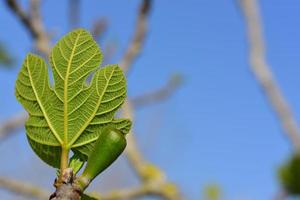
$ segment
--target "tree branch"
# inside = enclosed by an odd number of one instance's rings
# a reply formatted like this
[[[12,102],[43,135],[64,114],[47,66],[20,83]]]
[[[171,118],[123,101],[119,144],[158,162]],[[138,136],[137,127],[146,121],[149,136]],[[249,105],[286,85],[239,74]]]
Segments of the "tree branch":
[[[80,0],[69,0],[69,23],[70,29],[73,29],[79,26],[80,16]]]
[[[49,39],[42,22],[40,14],[40,1],[38,0],[31,0],[30,3],[30,12],[28,13],[25,12],[22,7],[18,4],[17,0],[6,0],[6,2],[11,11],[16,15],[24,26],[29,32],[31,36],[35,41],[35,48],[41,53],[45,55],[48,55],[50,48]]]
[[[145,161],[141,153],[138,148],[137,144],[135,140],[133,130],[127,135],[127,147],[125,151],[127,157],[130,164],[133,168],[137,175],[141,180],[144,186],[149,184],[156,187],[159,192],[158,195],[164,198],[170,200],[176,200],[181,199],[179,193],[177,189],[174,185],[166,183],[166,177],[164,173],[159,169],[155,166]],[[152,0],[143,0],[142,4],[139,11],[137,24],[133,40],[132,41],[127,49],[123,58],[120,63],[120,66],[123,70],[125,74],[127,74],[134,61],[140,53],[142,46],[144,42],[147,29],[147,18],[150,11]],[[130,101],[126,100],[123,106],[122,111],[122,117],[131,119],[132,121],[134,118],[133,113],[133,109]],[[171,190],[164,190],[164,185],[171,185],[173,186]]]
[[[168,200],[177,200],[181,199],[180,194],[176,186],[172,184],[167,183],[165,174],[161,170],[155,166],[145,161],[141,153],[138,148],[137,144],[134,137],[135,133],[132,129],[127,136],[127,147],[125,151],[127,158],[130,164],[133,168],[137,175],[141,180],[143,185],[150,185],[156,188],[157,193],[156,194]],[[132,121],[134,118],[131,103],[128,99],[124,104],[123,107],[122,117],[131,119]]]
[[[96,41],[99,41],[104,32],[107,30],[108,23],[106,18],[100,18],[96,20],[95,20],[93,25],[91,29],[91,33]]]
[[[12,192],[17,194],[21,194],[25,197],[39,199],[44,200],[48,199],[49,195],[49,192],[45,191],[38,187],[33,185],[15,180],[10,179],[5,177],[0,177],[0,187],[3,188],[4,188]]]
[[[0,124],[0,140],[2,140],[6,138],[6,137],[10,135],[10,133],[14,132],[15,131],[24,125],[25,121],[27,118],[27,114],[24,112],[20,112],[22,113],[17,114],[11,118]]]
[[[288,196],[285,191],[280,191],[275,195],[274,200],[286,200]]]
[[[170,97],[178,88],[181,84],[182,83],[182,79],[180,75],[173,75],[169,80],[163,87],[155,91],[139,96],[132,98],[131,101],[134,108],[139,108],[139,107],[151,104],[162,101]]]
[[[278,117],[283,128],[286,134],[293,146],[297,151],[300,151],[300,132],[299,126],[287,102],[279,88],[275,80],[271,70],[269,66],[266,61],[265,54],[265,47],[263,38],[262,34],[262,30],[260,17],[256,0],[241,0],[241,8],[244,13],[247,26],[247,31],[250,48],[250,58],[251,68],[257,80],[271,104]]]
[[[168,190],[169,190],[173,187],[170,185],[162,185],[164,186],[151,184],[146,184],[139,187],[134,188],[124,189],[113,191],[103,195],[98,194],[95,196],[99,196],[99,199],[104,200],[127,200],[138,199],[145,196],[150,196],[163,197],[167,199],[170,197],[166,196],[167,193],[161,191]]]
[[[127,74],[135,59],[136,59],[140,52],[143,44],[144,43],[147,31],[147,21],[151,6],[152,2],[152,0],[143,0],[143,2],[140,8],[138,16],[137,23],[135,28],[135,32],[133,38],[126,51],[119,65],[123,70],[125,74]]]

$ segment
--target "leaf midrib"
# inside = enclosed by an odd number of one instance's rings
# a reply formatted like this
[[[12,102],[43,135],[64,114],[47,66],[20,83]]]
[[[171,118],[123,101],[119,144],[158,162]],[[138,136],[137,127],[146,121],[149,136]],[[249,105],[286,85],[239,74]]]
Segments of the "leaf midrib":
[[[72,50],[69,61],[68,62],[67,70],[66,72],[64,84],[64,141],[63,145],[67,150],[68,148],[68,82],[70,71],[70,69],[74,54],[76,47],[77,49],[77,44],[80,36],[81,34],[81,32],[79,32],[76,38],[73,49]]]
[[[41,104],[41,100],[40,100],[35,87],[34,88],[34,83],[32,79],[32,75],[29,67],[29,61],[28,63],[29,57],[26,62],[27,66],[27,68],[29,75],[29,79],[33,89],[33,91],[36,97],[38,104],[39,104],[45,118],[48,124],[50,129],[56,138],[59,142],[61,145],[63,142],[60,137],[57,133],[48,117],[48,115],[47,115],[42,103]]]
[[[98,74],[96,82],[96,90],[99,96],[99,100],[95,110],[93,114],[82,127],[75,135],[73,139],[71,141],[69,145],[69,147],[72,147],[73,143],[74,144],[81,134],[90,123],[91,121],[95,116],[102,101],[104,94],[106,91],[110,81],[115,71],[115,68],[113,67],[112,71],[108,80],[105,75],[106,72],[104,70],[104,76],[106,80],[107,81],[105,86],[101,95],[98,92],[98,80],[99,74]],[[103,69],[106,70],[106,68]]]

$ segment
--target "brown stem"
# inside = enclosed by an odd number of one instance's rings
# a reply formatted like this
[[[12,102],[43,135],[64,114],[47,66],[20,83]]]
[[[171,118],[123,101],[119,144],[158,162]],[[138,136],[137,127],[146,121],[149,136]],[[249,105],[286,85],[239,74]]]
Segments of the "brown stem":
[[[80,189],[77,185],[75,179],[75,177],[71,168],[66,168],[66,169],[62,171],[61,176],[60,175],[61,180],[55,181],[54,186],[56,187],[56,191],[50,196],[49,200],[80,200],[81,198],[82,191]]]

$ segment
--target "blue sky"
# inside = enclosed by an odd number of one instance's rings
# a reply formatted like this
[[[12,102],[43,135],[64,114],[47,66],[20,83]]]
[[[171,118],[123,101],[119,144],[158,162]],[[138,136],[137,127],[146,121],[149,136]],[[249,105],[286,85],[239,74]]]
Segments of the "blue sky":
[[[143,152],[147,158],[165,170],[170,180],[178,184],[189,199],[200,199],[203,186],[209,183],[218,183],[222,188],[224,195],[227,199],[251,199],[260,200],[271,199],[279,188],[276,177],[276,169],[290,154],[291,148],[283,133],[275,116],[250,71],[248,63],[248,49],[243,18],[236,1],[216,0],[206,0],[168,1],[154,1],[149,24],[149,32],[143,53],[134,64],[133,69],[128,80],[129,95],[133,97],[163,86],[172,73],[181,73],[185,78],[184,84],[170,100],[137,111],[135,125],[136,134]],[[300,53],[300,2],[291,0],[278,0],[260,2],[267,48],[267,59],[278,81],[298,120],[300,120],[300,78]],[[11,70],[0,69],[0,121],[22,109],[15,99],[13,92],[15,78],[24,57],[31,49],[31,41],[29,36],[15,17],[6,8],[2,0],[0,6],[0,40],[5,42],[17,60],[16,67]],[[118,51],[111,62],[116,64],[131,38],[139,1],[120,1],[115,0],[105,1],[90,0],[82,2],[81,17],[81,27],[89,29],[95,17],[106,16],[109,21],[109,30],[105,35],[104,41],[115,41],[118,45]],[[35,157],[26,141],[24,131],[0,143],[0,159],[6,161],[0,168],[0,175],[9,175],[26,181],[31,174],[30,181],[51,188],[54,172]],[[67,1],[55,1],[45,0],[43,4],[43,16],[48,30],[54,31],[56,40],[68,31],[67,14]],[[119,174],[118,170],[130,171],[121,158],[104,177],[113,174]],[[117,186],[136,184],[136,180],[128,181],[123,178]],[[0,190],[0,197],[8,199],[13,197],[7,193]],[[105,183],[100,181],[100,185],[105,188]],[[25,5],[27,1],[21,1]]]

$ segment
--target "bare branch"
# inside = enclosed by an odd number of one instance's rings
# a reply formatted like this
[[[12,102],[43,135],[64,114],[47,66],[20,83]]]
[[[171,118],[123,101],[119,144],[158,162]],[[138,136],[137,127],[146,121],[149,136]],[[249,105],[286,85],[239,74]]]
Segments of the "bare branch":
[[[288,196],[285,191],[280,191],[275,195],[274,200],[286,200]]]
[[[47,34],[44,29],[40,14],[40,1],[38,0],[31,0],[30,3],[30,13],[26,13],[18,3],[17,0],[6,0],[6,3],[13,13],[14,12],[24,26],[29,32],[31,36],[35,41],[35,48],[41,53],[45,55],[48,55],[50,48],[49,39]]]
[[[141,46],[143,39],[144,41],[144,36],[147,29],[147,22],[146,24],[148,14],[150,10],[150,5],[152,1],[150,0],[143,0],[138,14],[138,19],[136,28],[133,41],[129,45],[123,58],[120,63],[120,67],[122,67],[125,73],[128,71],[129,67],[137,56],[141,49],[142,45]],[[127,156],[130,162],[137,173],[141,178],[142,176],[142,169],[144,162],[142,156],[139,151],[133,135],[133,133],[132,133],[127,136],[128,144],[126,150]],[[125,118],[133,119],[133,114],[131,106],[131,104],[129,101],[125,101],[123,108],[123,112],[122,113]]]
[[[127,135],[127,141],[126,154],[129,161],[134,170],[137,174],[139,177],[143,177],[143,167],[146,163],[143,158],[137,146],[135,139],[133,135],[134,134],[132,130],[131,130],[130,134]],[[122,114],[124,118],[127,118],[132,120],[134,119],[133,114],[133,112],[131,104],[129,100],[126,100],[123,106]]]
[[[105,195],[99,195],[102,200],[111,200],[132,199],[136,199],[142,197],[146,195],[149,195],[149,193],[145,187],[138,187],[140,188],[135,188],[119,190],[113,191]]]
[[[156,187],[157,195],[161,196],[168,200],[176,200],[181,199],[179,192],[175,186],[171,184],[166,184],[166,177],[164,173],[160,169],[144,160],[142,155],[138,148],[137,144],[135,140],[133,131],[131,130],[127,137],[127,147],[125,151],[126,155],[131,167],[133,167],[134,170],[143,183],[142,184],[146,185],[148,184]],[[123,108],[122,117],[131,119],[132,120],[134,119],[132,107],[131,102],[127,100],[124,104]],[[164,190],[164,185],[172,185],[172,190]]]
[[[144,160],[143,156],[139,150],[134,135],[133,130],[127,135],[127,147],[125,151],[128,160],[130,164],[133,168],[137,175],[141,180],[144,186],[149,184],[153,186],[157,187],[158,195],[168,200],[176,200],[181,199],[180,195],[177,189],[174,185],[166,183],[166,176],[160,169]],[[124,70],[124,73],[128,73],[130,67],[139,54],[142,48],[142,44],[144,43],[145,37],[147,30],[147,19],[150,9],[152,1],[150,0],[143,0],[142,4],[139,11],[137,23],[133,40],[129,45],[123,58],[120,63],[120,67]],[[131,119],[132,121],[134,118],[132,105],[130,101],[126,100],[123,106],[122,117]],[[168,189],[164,189],[163,185],[172,185],[171,190]]]
[[[104,65],[110,62],[110,61],[115,54],[117,50],[117,44],[115,42],[111,41],[109,42],[108,42],[104,48],[104,59],[103,61]]]
[[[0,177],[0,187],[10,191],[14,193],[25,196],[23,197],[33,198],[37,199],[44,200],[48,199],[49,192],[45,191],[38,187],[33,185],[15,180],[10,179],[5,177]]]
[[[17,0],[6,0],[6,2],[9,8],[17,15],[20,20],[27,28],[31,35],[35,38],[39,35],[38,34],[34,28],[32,26],[32,22],[31,24],[30,17],[28,15],[21,7],[17,2]]]
[[[145,94],[141,96],[135,97],[131,99],[132,105],[136,108],[154,103],[162,101],[170,97],[178,88],[181,85],[182,79],[180,75],[174,75],[176,76],[172,76],[166,84],[166,85],[159,89],[155,91]]]
[[[107,30],[108,24],[107,19],[103,17],[94,21],[94,23],[91,29],[91,34],[92,34],[94,39],[98,42],[102,39],[103,36],[105,31]],[[117,46],[114,42],[110,41],[104,47],[103,53],[104,55],[104,59],[103,61],[104,65],[108,62],[115,53],[116,52]]]
[[[11,118],[0,124],[0,140],[2,140],[8,136],[9,136],[9,134],[15,131],[24,125],[25,121],[27,118],[27,114],[24,112],[17,114]]]
[[[146,184],[139,187],[126,189],[123,189],[110,192],[109,193],[104,195],[98,195],[100,194],[96,195],[99,196],[101,200],[129,200],[138,199],[145,196],[152,196],[163,197],[166,199],[171,199],[168,193],[166,192],[162,192],[165,190],[171,190],[172,186],[170,185],[158,185],[150,184]]]
[[[107,19],[105,18],[100,18],[96,20],[95,21],[92,27],[91,32],[91,33],[96,41],[99,41],[104,32],[107,30],[108,22],[107,24]]]
[[[126,51],[123,58],[120,63],[120,66],[126,74],[129,70],[132,65],[134,60],[136,59],[140,52],[143,44],[144,43],[147,31],[147,23],[148,15],[150,11],[152,0],[143,0],[143,2],[140,8],[134,34],[133,39]]]
[[[69,0],[69,23],[70,29],[71,29],[75,28],[79,26],[80,16],[80,0]]]
[[[292,112],[287,102],[279,88],[275,80],[271,70],[265,59],[265,47],[263,38],[262,34],[262,30],[260,17],[256,0],[241,0],[241,7],[244,13],[247,26],[247,30],[249,43],[250,47],[250,58],[251,68],[257,80],[261,86],[276,113],[285,132],[287,137],[289,138],[294,148],[298,151],[300,151],[300,132],[299,126],[296,121]]]

